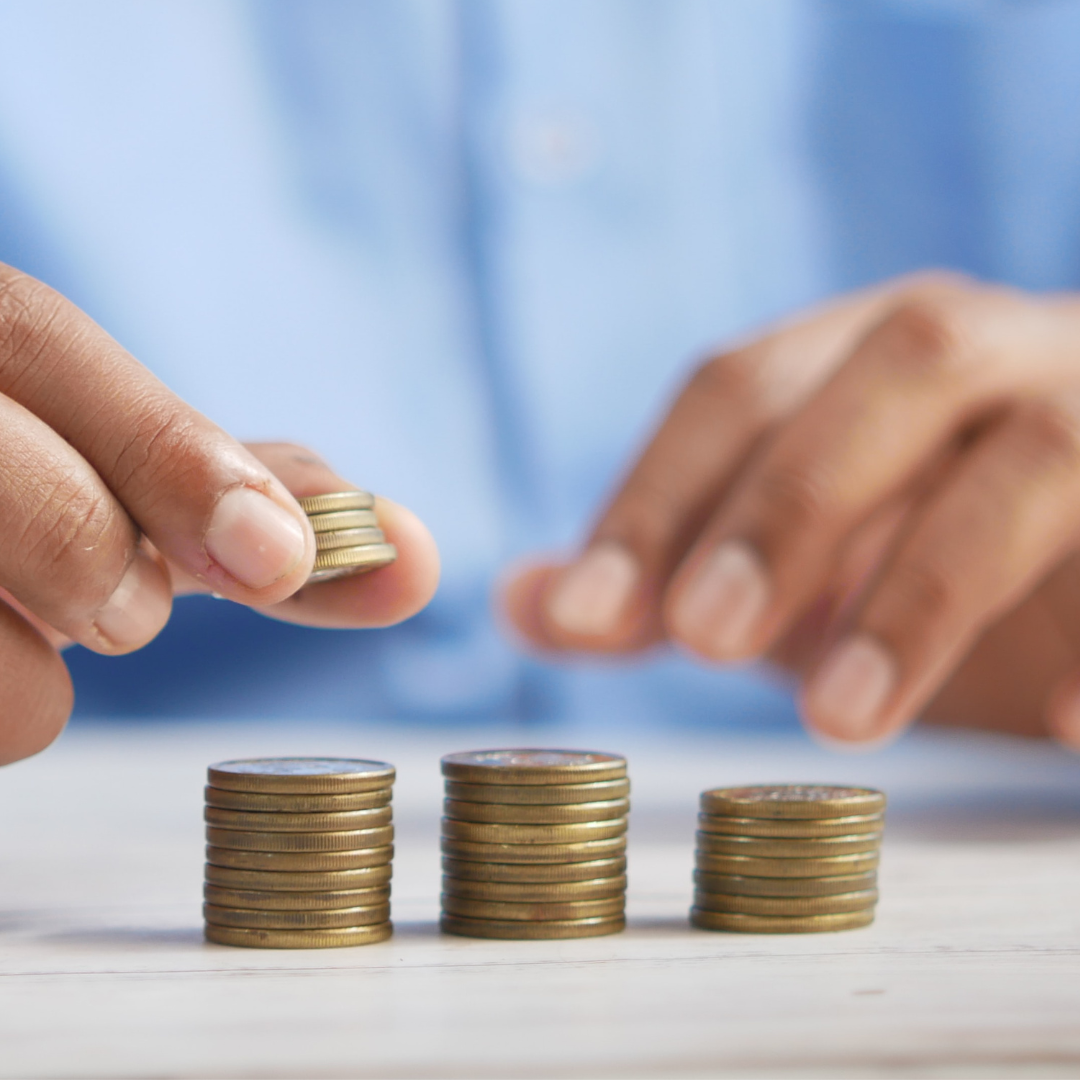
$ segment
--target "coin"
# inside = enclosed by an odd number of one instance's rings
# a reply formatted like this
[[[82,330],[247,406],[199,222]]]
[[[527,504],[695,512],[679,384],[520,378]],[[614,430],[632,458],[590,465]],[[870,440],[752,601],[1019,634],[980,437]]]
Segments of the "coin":
[[[800,916],[861,911],[874,906],[878,899],[878,891],[874,889],[828,896],[783,898],[769,897],[739,896],[707,892],[699,889],[694,892],[694,907],[707,911],[779,916]]]
[[[572,882],[542,883],[527,883],[476,881],[465,880],[445,875],[442,879],[442,893],[477,900],[534,903],[544,903],[607,898],[624,895],[627,883],[626,875]]]
[[[311,526],[316,534],[326,532],[358,528],[378,527],[379,523],[377,515],[373,509],[359,509],[357,510],[340,510],[307,515]]]
[[[364,889],[341,891],[238,890],[223,888],[207,883],[204,887],[204,900],[214,906],[244,909],[319,911],[368,906],[389,902],[391,889],[387,886]]]
[[[707,791],[701,794],[701,810],[707,814],[776,819],[807,819],[874,814],[882,812],[885,806],[885,797],[881,792],[870,789],[835,785],[788,784],[725,788]]]
[[[557,824],[601,821],[624,817],[629,812],[629,799],[618,799],[584,804],[532,805],[464,802],[447,798],[444,802],[444,813],[449,817],[459,821],[482,823],[515,824]]]
[[[298,502],[307,515],[346,510],[361,510],[375,508],[375,498],[371,493],[360,490],[349,490],[347,491],[327,493],[299,498]]]
[[[578,784],[517,785],[507,784],[467,783],[449,780],[445,784],[445,793],[448,798],[465,802],[531,805],[549,805],[576,804],[626,798],[630,791],[630,780],[625,778]]]
[[[258,871],[285,872],[319,872],[352,870],[386,865],[391,862],[394,850],[392,844],[358,851],[307,852],[286,853],[228,849],[212,846],[206,848],[206,862],[225,868]]]
[[[441,853],[456,859],[509,863],[567,863],[592,860],[622,855],[626,849],[626,836],[619,836],[614,838],[574,843],[548,844],[507,844],[471,842],[445,838],[441,840]]]
[[[391,843],[394,837],[394,827],[389,825],[370,829],[344,831],[296,833],[245,831],[206,826],[206,839],[212,846],[242,850],[269,852],[320,852],[355,851],[385,846]]]
[[[317,552],[313,565],[312,578],[319,574],[319,580],[323,580],[329,572],[364,569],[376,569],[394,562],[397,557],[397,551],[393,544],[371,544],[321,551]]]
[[[344,529],[328,532],[320,532],[315,534],[317,551],[333,550],[338,548],[355,547],[373,544],[382,544],[386,542],[385,534],[379,527],[365,527],[367,528]]]
[[[736,818],[702,813],[698,815],[698,826],[701,831],[712,834],[751,837],[795,839],[810,839],[880,832],[883,828],[884,814],[876,814],[814,820]]]
[[[626,818],[619,818],[611,821],[587,822],[559,825],[502,825],[461,822],[444,817],[442,821],[442,834],[444,838],[492,844],[541,844],[548,845],[607,839],[624,835],[627,829]]]
[[[237,830],[295,832],[332,832],[366,829],[390,824],[392,817],[392,811],[390,806],[361,810],[321,813],[248,812],[225,809],[209,806],[204,809],[204,820],[209,824],[223,828]]]
[[[207,942],[224,945],[259,948],[286,948],[293,949],[324,948],[365,945],[384,941],[392,936],[392,924],[388,921],[380,924],[325,930],[299,930],[289,931],[226,927],[208,924],[203,928]]]
[[[559,785],[620,779],[626,774],[626,760],[621,756],[591,751],[528,749],[500,749],[449,754],[443,757],[441,763],[443,776],[454,781],[482,784],[528,785]]]
[[[695,885],[709,892],[738,896],[765,897],[809,897],[828,896],[876,888],[877,880],[876,871],[853,874],[814,878],[777,878],[749,877],[712,873],[696,870],[693,877]]]
[[[375,808],[390,805],[392,797],[392,786],[367,792],[337,795],[280,795],[261,793],[228,791],[207,786],[204,790],[205,801],[208,806],[250,812],[309,813],[332,813]]]
[[[209,884],[232,890],[289,891],[342,891],[366,889],[388,885],[392,876],[392,866],[387,862],[382,865],[371,866],[360,869],[331,871],[287,872],[236,869],[209,864],[205,865],[205,881]]]
[[[579,901],[551,902],[502,902],[470,899],[444,893],[441,899],[443,913],[460,917],[520,921],[574,920],[584,918],[613,916],[622,914],[625,906],[625,896]]]
[[[860,873],[877,869],[880,855],[876,851],[849,855],[807,859],[789,858],[768,858],[722,855],[717,855],[701,852],[696,853],[696,867],[707,872],[745,876],[770,877],[822,877]]]
[[[696,833],[698,851],[704,853],[758,856],[772,858],[808,858],[827,857],[878,851],[881,843],[881,833],[869,833],[860,835],[817,839],[790,839],[723,836],[700,831]]]
[[[835,914],[796,917],[768,916],[704,911],[698,908],[691,908],[691,923],[698,928],[733,932],[767,934],[778,933],[807,933],[839,931],[864,927],[873,922],[874,909]]]
[[[625,929],[625,918],[621,916],[587,918],[575,920],[551,920],[540,922],[505,920],[476,919],[444,914],[440,917],[440,929],[446,933],[467,937],[522,940],[563,939],[580,938],[606,935],[620,932]]]
[[[395,779],[394,766],[382,762],[366,760],[329,758],[295,758],[269,758],[220,762],[208,768],[208,783],[215,788],[234,791],[274,794],[345,794],[383,790]]]
[[[336,911],[272,911],[226,908],[204,903],[203,914],[206,922],[221,926],[241,927],[263,929],[331,929],[375,924],[387,921],[391,912],[389,903],[341,909]]]
[[[624,875],[627,867],[626,857],[622,856],[569,863],[521,864],[496,863],[460,860],[443,856],[442,861],[443,874],[451,875],[459,881],[547,885],[559,883],[568,883]]]

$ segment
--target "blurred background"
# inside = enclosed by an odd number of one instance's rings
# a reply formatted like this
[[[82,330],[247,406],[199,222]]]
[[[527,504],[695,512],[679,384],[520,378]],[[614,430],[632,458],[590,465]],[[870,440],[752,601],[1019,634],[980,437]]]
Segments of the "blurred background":
[[[300,717],[542,723],[584,715],[617,723],[792,725],[789,695],[758,672],[705,670],[663,653],[636,664],[549,663],[523,656],[492,615],[491,590],[507,563],[535,550],[572,549],[685,375],[709,350],[814,300],[904,271],[942,265],[1040,290],[1080,284],[1080,3],[1068,0],[158,0],[0,1],[0,257],[63,290],[181,395],[239,438],[306,442],[351,480],[412,506],[429,524],[444,553],[444,582],[430,610],[392,631],[327,632],[285,626],[223,601],[182,599],[167,630],[143,652],[115,660],[71,649],[79,718]]]

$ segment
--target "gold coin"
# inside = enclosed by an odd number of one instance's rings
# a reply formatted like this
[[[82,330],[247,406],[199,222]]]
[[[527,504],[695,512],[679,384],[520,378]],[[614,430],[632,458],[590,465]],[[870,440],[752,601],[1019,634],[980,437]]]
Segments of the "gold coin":
[[[395,771],[393,766],[383,762],[352,759],[322,758],[268,758],[220,762],[208,768],[208,782],[212,787],[225,790],[279,795],[286,794],[309,795],[362,793],[384,789],[394,781]]]
[[[813,839],[881,832],[884,824],[884,814],[877,814],[817,820],[737,818],[707,814],[698,814],[698,826],[701,831],[712,834],[749,837],[795,839]]]
[[[393,845],[355,851],[305,852],[286,853],[229,849],[212,846],[206,848],[206,862],[225,868],[258,871],[283,872],[321,872],[354,870],[389,865],[393,856]]]
[[[732,932],[766,934],[832,932],[864,927],[873,922],[874,908],[845,913],[795,917],[771,916],[704,911],[699,908],[691,908],[691,924],[699,928]]]
[[[771,819],[814,819],[882,813],[885,807],[885,794],[872,789],[833,785],[799,784],[783,784],[714,789],[701,793],[701,811],[708,814]]]
[[[315,534],[346,529],[380,527],[376,512],[372,509],[359,509],[357,510],[340,510],[308,515],[309,521]]]
[[[625,907],[625,897],[621,895],[616,897],[581,901],[547,902],[505,902],[476,900],[445,894],[441,898],[442,910],[447,914],[470,918],[521,921],[571,920],[584,918],[622,915]]]
[[[289,892],[361,890],[389,885],[392,875],[392,865],[388,862],[381,865],[351,870],[303,872],[299,871],[285,872],[234,869],[206,863],[205,879],[208,884],[234,890],[279,891]]]
[[[558,825],[523,825],[517,824],[503,825],[463,822],[444,817],[442,821],[442,836],[448,839],[494,844],[557,844],[606,839],[624,835],[627,829],[627,820],[623,817],[610,821],[586,822]]]
[[[500,749],[457,753],[444,756],[441,761],[442,773],[447,779],[464,783],[519,785],[560,785],[620,779],[626,775],[626,759],[618,755],[589,751],[529,749]]]
[[[507,920],[474,919],[445,914],[440,917],[440,929],[445,933],[466,937],[517,940],[547,940],[580,938],[609,935],[625,930],[625,918],[621,916],[588,918],[575,920],[550,920],[538,922]]]
[[[458,821],[497,824],[563,824],[595,822],[625,817],[629,810],[629,799],[620,799],[594,803],[549,805],[531,805],[464,802],[447,798],[444,802],[444,812],[446,816]]]
[[[361,907],[353,907],[330,911],[274,911],[220,907],[204,902],[203,913],[206,922],[221,926],[242,927],[260,929],[332,929],[368,925],[385,922],[390,918],[390,903],[384,903]]]
[[[630,780],[624,777],[619,779],[579,784],[519,785],[476,783],[464,783],[451,780],[445,780],[445,793],[448,798],[469,803],[490,803],[520,805],[559,805],[606,801],[627,798],[630,792]]]
[[[800,916],[861,911],[874,906],[878,899],[878,891],[874,889],[828,896],[786,898],[735,896],[719,893],[712,893],[697,889],[694,894],[694,906],[705,911],[777,916]]]
[[[392,924],[388,921],[381,924],[326,930],[310,930],[288,931],[228,927],[206,924],[204,930],[206,941],[217,944],[256,948],[306,949],[368,945],[387,940],[392,936]]]
[[[816,878],[777,878],[747,877],[696,870],[692,878],[696,886],[709,892],[737,896],[790,898],[795,897],[815,897],[830,896],[876,888],[877,874],[873,871],[855,874]]]
[[[204,790],[205,801],[208,806],[247,812],[308,813],[333,813],[356,810],[372,809],[390,805],[392,797],[392,786],[368,792],[340,795],[279,795],[228,791],[207,786]]]
[[[312,574],[321,574],[329,571],[344,570],[375,569],[393,563],[397,557],[397,551],[393,544],[369,544],[321,551],[316,554]]]
[[[443,872],[460,881],[543,885],[574,882],[625,875],[627,862],[624,856],[569,863],[537,864],[510,864],[460,860],[443,856],[442,861]]]
[[[818,839],[790,839],[722,836],[699,831],[696,833],[697,849],[701,853],[757,856],[772,858],[814,858],[879,851],[882,833],[869,833],[861,835]]]
[[[368,527],[353,529],[345,529],[329,532],[315,533],[316,551],[323,551],[386,543],[386,537],[382,530],[376,527]]]
[[[387,886],[366,889],[342,891],[313,891],[301,892],[291,891],[235,890],[204,884],[204,900],[208,903],[221,907],[278,911],[318,911],[335,910],[353,907],[365,907],[389,902],[391,889]]]
[[[875,870],[879,863],[879,855],[877,851],[839,856],[803,859],[787,857],[781,858],[769,858],[723,855],[700,852],[696,853],[696,868],[707,872],[743,876],[770,877],[823,877],[854,874]]]
[[[509,844],[481,843],[442,838],[441,843],[441,853],[455,859],[502,863],[564,863],[581,862],[624,855],[626,848],[626,836],[619,836],[610,839],[558,844]]]
[[[342,812],[314,813],[249,812],[225,809],[209,806],[204,809],[204,819],[208,824],[227,829],[238,830],[288,832],[334,832],[366,829],[388,825],[392,819],[392,810],[390,806]]]
[[[375,499],[371,493],[361,490],[347,490],[304,497],[297,500],[304,512],[308,515],[347,510],[355,510],[374,509]]]
[[[449,895],[476,900],[524,903],[543,903],[603,899],[624,896],[627,884],[626,875],[580,881],[539,884],[533,883],[496,882],[464,880],[445,875],[442,879],[442,892]]]
[[[206,841],[213,846],[243,850],[270,852],[317,852],[356,851],[385,846],[391,843],[394,837],[394,826],[389,825],[368,829],[344,831],[299,833],[246,831],[206,826]]]

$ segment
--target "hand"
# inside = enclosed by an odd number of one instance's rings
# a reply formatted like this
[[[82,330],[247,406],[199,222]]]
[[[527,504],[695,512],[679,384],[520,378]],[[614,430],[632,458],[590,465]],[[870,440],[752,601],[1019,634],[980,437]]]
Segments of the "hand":
[[[842,301],[705,363],[690,380],[597,524],[583,553],[570,565],[541,564],[519,575],[506,590],[508,614],[530,641],[544,648],[620,654],[670,640],[710,663],[769,657],[803,677],[801,709],[812,730],[855,743],[893,735],[923,712],[937,720],[1054,735],[1080,748],[1080,299],[1072,296],[1037,297],[940,275],[899,281]]]
[[[408,617],[428,602],[438,579],[438,555],[424,525],[405,509],[383,500],[377,505],[384,530],[400,552],[397,563],[374,574],[303,587],[314,561],[314,535],[294,497],[349,487],[308,451],[285,445],[242,446],[169,391],[76,307],[37,281],[0,264],[0,519],[5,523],[0,548],[0,765],[39,751],[59,733],[72,707],[72,685],[58,650],[72,641],[104,654],[125,654],[150,642],[168,621],[175,591],[206,590],[281,618],[318,626],[380,626]]]

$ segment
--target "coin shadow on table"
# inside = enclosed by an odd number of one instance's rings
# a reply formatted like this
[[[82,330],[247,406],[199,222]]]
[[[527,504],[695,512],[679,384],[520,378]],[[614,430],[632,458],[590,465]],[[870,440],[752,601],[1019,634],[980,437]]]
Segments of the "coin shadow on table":
[[[437,920],[403,920],[392,916],[394,933],[392,940],[421,940],[430,941],[439,938],[441,934]]]
[[[1027,843],[1080,838],[1080,797],[1064,792],[1009,794],[990,792],[975,792],[961,796],[914,798],[890,807],[886,815],[886,836],[892,838],[909,838],[932,843]]]
[[[200,946],[205,944],[202,927],[144,927],[119,926],[91,928],[71,929],[40,935],[50,942],[62,945],[113,948],[141,948],[152,949]]]

